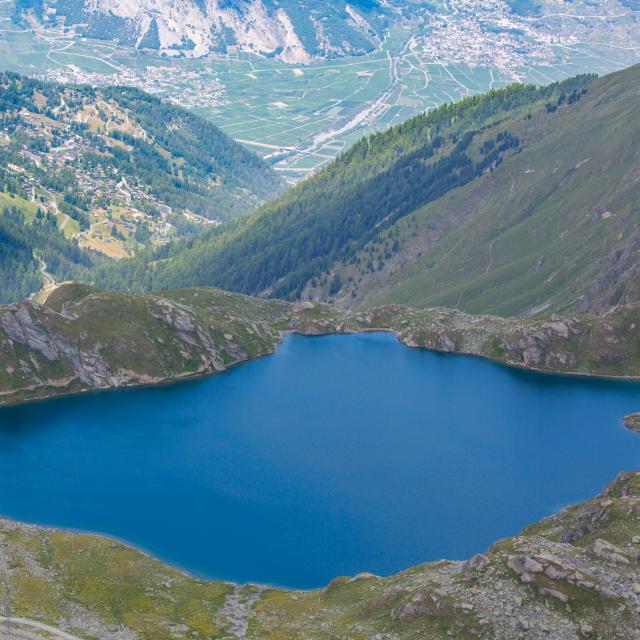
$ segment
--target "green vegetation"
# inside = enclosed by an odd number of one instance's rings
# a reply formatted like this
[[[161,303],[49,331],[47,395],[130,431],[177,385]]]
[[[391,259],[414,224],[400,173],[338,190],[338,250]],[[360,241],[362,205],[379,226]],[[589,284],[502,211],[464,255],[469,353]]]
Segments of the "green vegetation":
[[[321,277],[327,282],[327,272],[336,261],[351,262],[368,242],[419,206],[440,199],[446,194],[495,170],[508,157],[521,151],[521,140],[502,125],[504,120],[526,117],[533,108],[545,113],[547,104],[560,105],[569,110],[582,97],[593,77],[580,77],[541,89],[529,86],[516,85],[441,107],[382,133],[365,138],[321,172],[288,192],[278,200],[261,208],[256,214],[239,222],[162,249],[133,263],[123,263],[115,271],[98,273],[96,280],[101,286],[162,289],[180,286],[211,284],[252,294],[265,294],[296,300],[308,285]],[[332,281],[330,287],[337,293],[341,283]]]
[[[135,88],[109,87],[99,90],[86,86],[69,86],[52,84],[4,72],[0,77],[0,125],[9,139],[0,149],[1,158],[0,188],[18,188],[19,178],[5,167],[10,163],[22,167],[37,178],[43,186],[82,199],[88,195],[73,193],[78,171],[100,170],[103,174],[135,179],[145,185],[143,189],[161,202],[177,209],[189,209],[206,217],[229,218],[249,211],[251,207],[278,192],[283,187],[276,175],[256,156],[235,143],[211,123],[182,108],[161,101]],[[39,170],[25,150],[43,153],[56,149],[64,161],[61,168],[49,166]],[[78,138],[74,141],[64,140],[67,131]],[[41,136],[43,127],[49,135]]]
[[[638,219],[640,195],[637,150],[640,140],[640,120],[636,96],[640,81],[640,66],[598,80],[574,106],[522,120],[510,127],[514,135],[529,141],[521,152],[505,161],[496,171],[420,209],[380,235],[358,256],[360,264],[373,253],[378,273],[365,273],[346,264],[338,269],[344,282],[351,276],[354,286],[344,288],[341,295],[349,297],[355,292],[355,304],[373,305],[396,302],[420,306],[453,306],[475,313],[486,312],[504,315],[563,312],[569,309],[603,311],[612,305],[638,300]],[[400,246],[397,256],[380,269],[379,258],[385,247],[397,241]]]
[[[11,567],[3,576],[11,581],[12,608],[15,613],[25,613],[34,618],[49,621],[54,624],[73,607],[79,612],[78,620],[85,614],[94,619],[95,628],[91,631],[79,628],[78,633],[87,638],[104,637],[122,626],[149,640],[171,637],[171,626],[185,625],[194,638],[219,638],[229,625],[217,615],[232,587],[224,583],[198,581],[131,548],[102,538],[20,526],[4,521],[0,535],[3,550],[12,549]],[[30,575],[29,566],[38,566],[43,569],[39,576]]]
[[[90,269],[100,263],[95,251],[116,259],[133,254],[145,246],[165,242],[171,237],[195,234],[225,218],[243,214],[283,188],[280,179],[257,157],[222,134],[214,125],[180,108],[159,101],[136,89],[111,87],[103,89],[51,84],[9,73],[1,73],[0,84],[0,208],[13,212],[2,220],[3,235],[8,238],[0,256],[2,273],[16,273],[16,278],[4,278],[0,287],[0,303],[22,298],[39,290],[38,259],[42,259],[56,279],[92,280]],[[19,211],[28,227],[19,228]]]
[[[81,244],[121,258],[140,250],[140,244],[157,246],[115,265],[107,263],[70,275],[103,287],[135,292],[209,284],[264,297],[336,301],[343,307],[363,308],[398,302],[416,307],[449,306],[472,312],[513,315],[574,309],[599,311],[616,304],[636,301],[640,292],[634,249],[640,242],[635,225],[639,186],[635,157],[640,127],[635,101],[640,66],[598,80],[586,75],[542,88],[517,85],[447,105],[359,142],[324,170],[243,219],[167,244],[153,235],[171,219],[184,234],[195,234],[198,221],[166,216],[154,223],[153,214],[132,231],[132,221],[110,214],[99,223],[92,200],[64,188],[74,173],[70,169],[48,172],[40,179],[36,202],[60,184],[57,209],[84,233],[101,233],[99,244],[88,238]],[[216,148],[203,122],[193,116],[175,119],[175,109],[132,89],[104,89],[87,104],[83,90],[66,90],[63,101],[72,112],[77,101],[95,131],[106,128],[110,142],[107,162],[95,149],[82,155],[94,173],[106,163],[116,175],[142,176],[149,189],[175,205],[198,201],[196,176],[208,175],[215,169],[210,158],[189,149],[190,139],[203,139],[211,150]],[[55,85],[44,87],[36,94],[18,81],[18,88],[4,99],[15,105],[37,99],[44,111]],[[10,175],[5,186],[24,199],[28,195],[18,173]],[[34,137],[23,131],[16,139],[30,153],[40,153]],[[184,181],[180,188],[162,186],[167,175]],[[51,270],[59,280],[71,273]],[[0,153],[13,153],[11,141]],[[120,181],[118,190],[131,185]]]
[[[111,136],[132,148],[122,153],[118,147],[113,148],[113,163],[122,173],[136,176],[162,201],[177,209],[189,209],[206,217],[228,219],[248,212],[259,203],[282,190],[283,185],[267,164],[222,133],[216,126],[186,110],[132,88],[110,87],[102,89],[101,97],[108,102],[115,102],[119,108],[131,113],[133,121],[145,131],[145,136],[115,130]],[[95,100],[95,94],[89,98]]]
[[[572,311],[603,311],[613,305],[634,302],[640,298],[637,219],[640,184],[636,154],[640,141],[640,123],[636,95],[640,81],[640,66],[599,79],[582,77],[542,89],[517,86],[451,104],[365,139],[318,174],[241,221],[165,247],[155,253],[97,272],[96,283],[133,291],[211,284],[260,296],[333,301],[343,307],[366,308],[393,302],[420,307],[448,306],[474,313],[491,313],[506,316]]]
[[[4,566],[0,593],[13,615],[39,620],[89,639],[136,636],[142,640],[169,640],[175,638],[246,640],[272,640],[396,638],[400,640],[472,640],[511,640],[522,637],[630,639],[640,623],[637,601],[638,583],[634,565],[640,536],[640,473],[621,473],[600,495],[526,528],[521,535],[496,542],[489,550],[465,562],[442,561],[420,565],[386,578],[368,574],[337,578],[320,591],[292,591],[248,585],[244,587],[192,578],[116,541],[100,537],[36,527],[0,520],[0,545]]]
[[[438,105],[509,84],[515,76],[528,83],[545,84],[582,73],[608,73],[638,62],[638,50],[627,45],[638,40],[638,22],[625,8],[638,7],[638,0],[612,0],[602,12],[594,9],[593,0],[571,0],[571,11],[559,16],[553,2],[514,0],[510,3],[446,2],[397,2],[401,13],[385,10],[379,2],[349,2],[382,38],[376,43],[364,29],[354,29],[342,3],[278,2],[288,12],[306,49],[332,58],[312,61],[309,65],[288,67],[273,58],[237,53],[226,46],[235,42],[232,34],[224,30],[214,55],[200,59],[155,55],[134,49],[141,33],[135,30],[149,25],[108,13],[83,16],[81,2],[70,0],[50,2],[56,13],[49,13],[38,32],[8,22],[19,4],[38,5],[37,15],[46,3],[39,0],[12,0],[0,4],[0,20],[7,23],[0,33],[0,68],[70,82],[96,84],[129,83],[192,109],[259,154],[269,155],[283,176],[304,177],[359,139],[362,134],[383,129]],[[80,25],[88,39],[61,33],[56,16]],[[375,47],[364,55],[333,58],[334,54],[358,48],[363,36]],[[317,48],[313,33],[320,22],[323,26],[323,46],[331,39],[338,49]],[[345,127],[377,101],[380,107],[356,127]],[[315,153],[307,152],[317,135],[333,133]],[[90,40],[118,32],[118,42]],[[177,54],[193,45],[185,40],[175,46]],[[534,21],[527,10],[538,5],[542,8]],[[557,33],[561,39],[551,43],[548,33]],[[473,42],[459,34],[474,33]],[[376,19],[381,10],[388,20]]]
[[[0,289],[0,303],[8,302],[26,297],[42,288],[43,280],[40,270],[42,260],[47,268],[59,275],[61,280],[88,277],[89,270],[100,262],[99,256],[78,247],[77,243],[67,239],[57,230],[57,221],[53,216],[38,209],[29,222],[28,216],[15,206],[2,209],[0,216],[0,281],[3,285]]]

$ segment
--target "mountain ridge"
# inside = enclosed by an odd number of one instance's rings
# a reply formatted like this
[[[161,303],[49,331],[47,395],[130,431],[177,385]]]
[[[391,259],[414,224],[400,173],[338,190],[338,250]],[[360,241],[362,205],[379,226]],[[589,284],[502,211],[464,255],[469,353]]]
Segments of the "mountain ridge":
[[[28,25],[53,24],[60,19],[66,28],[83,37],[112,40],[140,49],[153,50],[169,55],[184,55],[199,57],[212,53],[234,53],[238,50],[276,59],[286,63],[307,64],[318,58],[369,53],[380,41],[389,15],[399,10],[390,3],[364,0],[341,1],[337,3],[284,0],[241,0],[230,2],[223,0],[59,0],[19,0],[15,12],[17,19]]]
[[[310,335],[380,331],[392,331],[405,346],[480,356],[511,366],[562,373],[630,378],[640,377],[639,304],[616,307],[604,316],[583,315],[555,316],[547,320],[471,315],[450,309],[413,309],[392,304],[362,312],[345,311],[323,303],[291,303],[279,300],[264,300],[217,289],[199,288],[136,296],[75,284],[62,284],[50,292],[43,305],[31,300],[0,307],[0,405],[98,389],[154,384],[223,371],[231,366],[273,352],[287,331]]]

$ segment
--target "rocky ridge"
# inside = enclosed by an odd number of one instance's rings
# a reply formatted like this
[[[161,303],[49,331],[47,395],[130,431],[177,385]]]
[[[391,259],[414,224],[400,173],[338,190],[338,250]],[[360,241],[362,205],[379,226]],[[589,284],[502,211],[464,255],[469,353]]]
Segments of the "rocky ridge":
[[[17,18],[30,26],[63,24],[68,32],[85,37],[108,40],[146,50],[156,50],[166,55],[198,57],[211,53],[235,53],[239,50],[293,64],[306,64],[315,59],[368,52],[379,42],[387,18],[401,11],[391,3],[325,2],[249,0],[239,2],[184,0],[67,0],[63,2],[42,1],[37,3],[27,2],[18,3]]]
[[[43,306],[32,300],[0,307],[0,404],[96,389],[151,384],[219,371],[246,360],[273,352],[285,331],[313,335],[381,330],[394,332],[405,345],[440,351],[482,356],[510,365],[566,373],[637,377],[640,370],[639,305],[620,306],[603,316],[578,315],[541,320],[470,315],[451,309],[418,310],[394,305],[359,313],[341,310],[322,303],[292,303],[262,300],[216,289],[204,288],[137,296],[102,291],[82,285],[64,284],[54,291]]]

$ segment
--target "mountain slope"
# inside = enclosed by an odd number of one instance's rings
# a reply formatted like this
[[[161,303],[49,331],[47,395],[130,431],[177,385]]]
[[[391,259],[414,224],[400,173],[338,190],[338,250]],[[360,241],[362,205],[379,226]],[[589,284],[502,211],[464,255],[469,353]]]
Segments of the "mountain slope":
[[[138,90],[113,87],[100,89],[52,84],[4,72],[0,77],[0,214],[0,229],[10,239],[0,251],[0,270],[7,273],[17,270],[15,279],[5,278],[0,284],[0,301],[15,300],[39,289],[38,261],[33,254],[37,252],[57,278],[80,277],[81,267],[89,267],[98,261],[79,251],[79,246],[117,259],[135,254],[138,250],[167,242],[171,238],[194,234],[227,219],[245,214],[283,189],[283,182],[263,161],[223,134],[214,125],[184,110],[164,103]],[[51,222],[19,230],[19,215],[25,224]],[[75,257],[72,261],[59,259],[64,254]],[[58,248],[46,254],[47,244]]]
[[[355,287],[345,286],[337,296],[358,303],[373,304],[399,302],[422,306],[441,305],[459,307],[469,311],[511,314],[571,308],[602,311],[610,305],[638,299],[638,258],[640,179],[638,150],[640,143],[640,114],[637,108],[637,93],[640,86],[640,66],[597,81],[574,108],[541,114],[538,118],[509,125],[513,134],[531,142],[490,174],[422,208],[379,235],[357,258],[361,264],[373,254],[376,265],[370,272],[346,264],[338,269],[342,279],[361,279]],[[382,265],[384,246],[397,241],[400,249]]]
[[[221,220],[245,213],[283,188],[282,182],[266,163],[224,134],[212,123],[182,108],[166,103],[134,88],[73,86],[48,83],[10,73],[1,73],[0,78],[0,144],[2,186],[20,182],[22,187],[39,182],[54,190],[69,186],[68,174],[73,172],[89,193],[99,190],[103,196],[110,191],[98,180],[102,175],[131,181],[131,198],[145,199],[144,193],[151,194],[150,205],[165,204],[177,210],[189,209],[200,215]]]
[[[125,264],[118,273],[100,275],[96,281],[107,286],[141,286],[145,288],[172,288],[194,284],[211,284],[248,293],[290,298],[299,297],[311,283],[322,281],[332,296],[342,287],[333,277],[329,283],[325,274],[339,260],[352,261],[370,240],[424,203],[434,201],[492,171],[509,157],[520,152],[528,141],[510,133],[507,125],[528,118],[530,112],[536,112],[536,122],[542,118],[548,104],[564,100],[563,109],[572,109],[587,89],[592,77],[580,77],[545,88],[516,85],[439,108],[382,133],[365,138],[321,172],[237,224],[217,229],[159,252],[144,271],[144,282],[139,282],[140,264]]]
[[[50,272],[55,272],[60,280],[90,278],[90,270],[106,259],[91,251],[80,248],[76,242],[67,238],[58,231],[56,218],[50,214],[45,214],[37,207],[35,214],[30,215],[29,207],[32,203],[15,199],[16,206],[0,209],[0,304],[22,299],[41,290]],[[0,198],[0,202],[4,200],[12,202],[11,198]]]
[[[393,3],[370,0],[335,1],[283,0],[240,0],[233,2],[222,0],[139,0],[122,2],[114,0],[17,0],[16,15],[24,24],[42,23],[52,25],[59,21],[79,36],[110,40],[143,49],[159,50],[174,55],[201,56],[210,52],[229,52],[234,48],[292,63],[309,63],[312,59],[369,52],[381,39],[388,19],[401,12]]]
[[[211,284],[255,295],[337,301],[344,306],[364,306],[392,302],[421,306],[451,306],[475,313],[489,312],[506,315],[572,308],[602,310],[610,304],[637,300],[637,205],[640,186],[639,166],[640,116],[637,106],[640,71],[640,65],[595,81],[584,76],[544,88],[515,86],[446,106],[359,142],[329,167],[236,225],[224,227],[166,248],[143,262],[125,264],[117,273],[100,273],[97,281],[109,287],[162,288]]]

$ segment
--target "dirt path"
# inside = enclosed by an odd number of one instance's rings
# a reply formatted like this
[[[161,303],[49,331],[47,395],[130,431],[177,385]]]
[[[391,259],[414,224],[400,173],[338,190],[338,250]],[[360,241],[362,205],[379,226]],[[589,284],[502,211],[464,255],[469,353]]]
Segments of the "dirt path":
[[[39,269],[44,281],[44,288],[55,286],[56,282],[54,276],[47,271],[47,266],[45,262],[40,259],[40,265]]]
[[[247,640],[247,633],[249,625],[248,618],[255,603],[261,598],[264,587],[251,587],[254,589],[248,593],[243,593],[243,589],[247,589],[247,587],[236,586],[231,594],[226,597],[224,606],[221,610],[221,614],[228,620],[232,631],[238,640]]]
[[[82,640],[78,637],[49,625],[25,618],[0,616],[0,640],[35,640],[55,638],[62,640]],[[44,634],[38,633],[40,631],[46,632]]]
[[[38,258],[39,262],[39,270],[43,280],[43,287],[35,296],[35,298],[39,303],[44,304],[49,296],[59,285],[52,274],[47,271],[47,265],[42,259]]]

